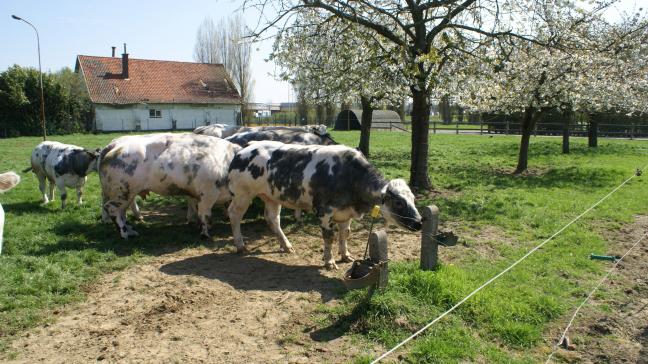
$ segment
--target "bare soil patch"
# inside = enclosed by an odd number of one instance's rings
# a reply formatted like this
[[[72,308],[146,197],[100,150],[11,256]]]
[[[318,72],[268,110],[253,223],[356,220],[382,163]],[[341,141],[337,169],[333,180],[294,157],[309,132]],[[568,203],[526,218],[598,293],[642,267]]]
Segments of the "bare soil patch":
[[[617,269],[601,287],[599,292],[581,310],[568,334],[574,346],[571,350],[559,349],[555,357],[557,361],[584,363],[648,363],[648,238],[646,238],[620,263]],[[609,255],[622,255],[645,233],[648,226],[648,216],[637,216],[634,223],[630,224],[615,232],[605,232],[604,234],[610,245]],[[554,341],[563,329],[567,322],[551,330],[551,336]],[[601,264],[613,265],[608,262]]]
[[[284,229],[298,252],[294,254],[280,253],[277,241],[262,222],[242,226],[253,254],[245,256],[236,255],[226,234],[214,241],[215,249],[202,247],[181,250],[149,259],[146,263],[106,275],[98,282],[87,290],[87,300],[52,312],[53,322],[25,333],[13,342],[5,360],[24,363],[42,362],[77,363],[94,361],[117,362],[200,362],[257,363],[278,362],[295,363],[348,361],[360,354],[381,351],[380,347],[368,347],[347,335],[320,335],[326,325],[318,321],[317,309],[321,304],[334,305],[345,290],[340,277],[351,264],[339,263],[339,271],[328,271],[322,268],[322,243],[319,228],[311,225],[292,225]],[[390,228],[391,258],[395,260],[418,259],[420,239],[414,234]],[[362,224],[354,223],[349,249],[357,258],[362,256],[368,233]]]

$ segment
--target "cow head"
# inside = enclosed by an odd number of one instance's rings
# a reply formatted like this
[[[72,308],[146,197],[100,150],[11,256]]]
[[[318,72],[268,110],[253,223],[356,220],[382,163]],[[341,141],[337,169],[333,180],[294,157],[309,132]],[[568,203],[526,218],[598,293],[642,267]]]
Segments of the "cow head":
[[[79,158],[76,162],[79,164],[81,169],[84,169],[84,176],[93,171],[98,171],[98,164],[99,156],[101,152],[100,148],[93,150],[83,149],[84,156]],[[87,162],[87,167],[85,166]]]
[[[338,143],[334,140],[332,138],[330,134],[329,133],[326,133],[322,134],[316,134],[320,137],[321,143],[320,141],[320,145],[338,145]]]
[[[414,201],[414,196],[406,182],[401,179],[396,179],[391,181],[382,189],[382,199],[381,210],[383,215],[388,222],[398,225],[412,231],[419,231],[422,227],[422,221],[421,216],[416,208]]]

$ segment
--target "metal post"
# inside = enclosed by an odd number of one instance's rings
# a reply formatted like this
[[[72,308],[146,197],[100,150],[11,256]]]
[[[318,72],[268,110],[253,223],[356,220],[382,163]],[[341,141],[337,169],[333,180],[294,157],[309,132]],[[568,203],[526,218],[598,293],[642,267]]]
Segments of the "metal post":
[[[371,233],[369,240],[369,256],[372,261],[382,263],[378,285],[378,288],[383,289],[387,286],[388,280],[388,252],[387,235],[385,230],[381,229]]]
[[[459,122],[457,122],[456,127],[456,133],[458,136],[459,132]]]
[[[26,23],[33,28],[36,34],[37,40],[38,61],[39,67],[40,94],[40,112],[41,124],[43,135],[43,140],[46,140],[45,112],[44,101],[44,95],[42,75],[40,48],[39,34],[35,26],[26,20],[22,18],[15,15],[11,15],[13,19],[22,21]]]
[[[436,134],[436,121],[433,121],[433,134]]]
[[[437,233],[439,221],[439,216],[440,212],[437,206],[432,205],[424,208],[422,212],[423,222],[421,244],[420,269],[425,270],[434,270],[438,263],[438,243],[434,237]]]
[[[483,135],[483,121],[480,120],[480,135]]]
[[[506,135],[509,135],[510,129],[510,122],[507,118],[506,123]]]

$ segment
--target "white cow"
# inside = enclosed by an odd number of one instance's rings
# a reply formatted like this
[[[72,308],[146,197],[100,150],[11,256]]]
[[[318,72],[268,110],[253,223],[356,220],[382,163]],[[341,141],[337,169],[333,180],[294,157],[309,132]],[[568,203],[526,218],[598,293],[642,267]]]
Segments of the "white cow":
[[[12,172],[6,172],[0,175],[0,192],[4,192],[16,186],[20,181],[20,177],[16,173]],[[4,214],[4,210],[0,204],[0,255],[2,251],[3,239],[3,231],[5,219]]]
[[[99,171],[103,200],[103,215],[114,222],[123,238],[139,235],[125,221],[125,212],[127,207],[134,204],[134,200],[137,195],[144,196],[150,191],[162,195],[183,195],[188,197],[191,212],[195,208],[202,226],[201,234],[208,237],[209,233],[211,209],[214,204],[228,202],[231,197],[227,185],[228,166],[241,147],[219,138],[189,133],[179,134],[164,133],[134,136],[126,136],[115,139],[107,147],[102,150],[99,163]]]
[[[44,141],[36,146],[33,151],[31,157],[31,167],[27,168],[23,172],[33,171],[39,181],[39,187],[44,203],[54,200],[54,185],[58,188],[61,196],[62,208],[65,208],[67,195],[66,191],[66,187],[76,187],[78,204],[82,204],[83,187],[87,179],[87,174],[97,169],[97,157],[100,150],[90,151],[78,146],[65,144],[52,141]],[[46,193],[46,181],[49,181],[49,193]]]

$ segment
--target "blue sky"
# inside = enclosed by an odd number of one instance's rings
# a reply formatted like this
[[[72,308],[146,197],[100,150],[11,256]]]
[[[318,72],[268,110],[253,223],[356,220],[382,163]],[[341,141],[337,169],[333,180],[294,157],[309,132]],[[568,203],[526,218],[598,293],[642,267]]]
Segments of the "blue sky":
[[[76,55],[80,54],[100,56],[110,56],[111,46],[117,46],[117,53],[122,54],[123,43],[127,43],[128,51],[131,58],[189,61],[193,61],[193,48],[197,29],[204,17],[211,17],[216,21],[229,16],[240,7],[240,2],[228,0],[136,1],[113,0],[104,2],[68,0],[50,1],[20,0],[0,0],[0,71],[14,64],[38,67],[35,33],[27,24],[10,18],[12,14],[25,18],[37,27],[40,35],[42,64],[44,71],[55,71],[66,66],[73,69]],[[271,49],[272,41],[253,44],[253,71],[256,82],[254,98],[259,102],[285,102],[291,97],[289,84],[275,80],[268,74],[274,72],[274,65],[264,61]],[[245,16],[249,26],[255,26],[258,15],[246,11]]]

